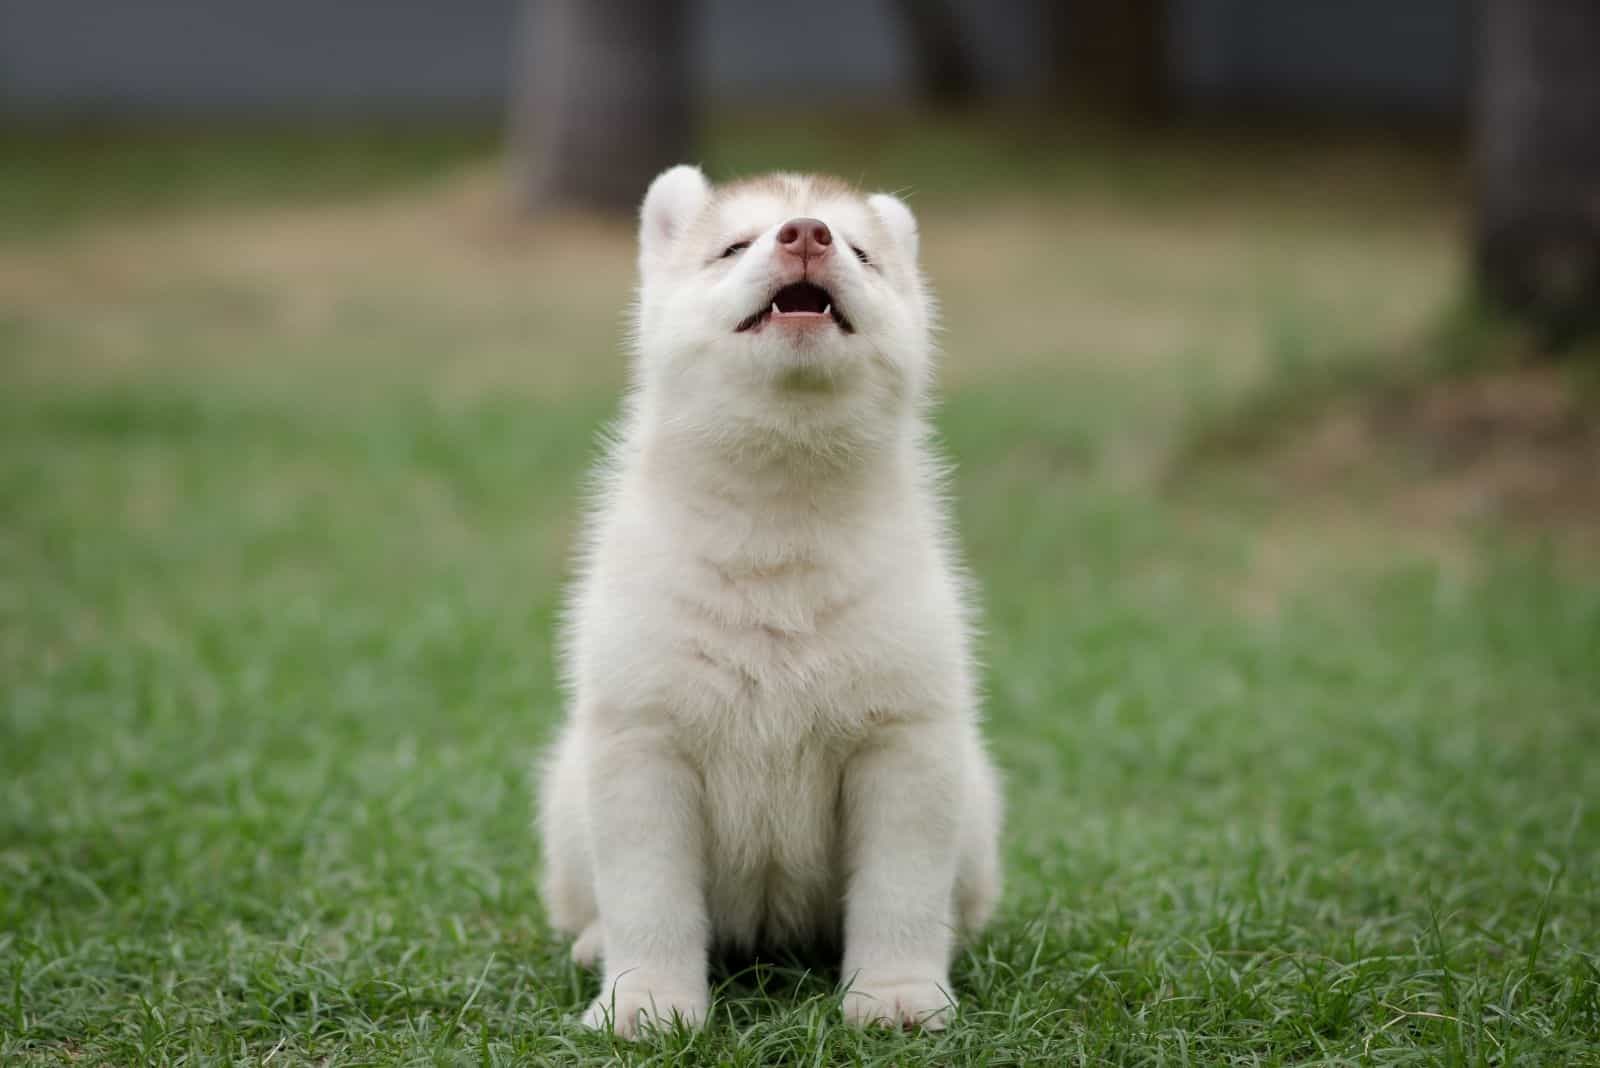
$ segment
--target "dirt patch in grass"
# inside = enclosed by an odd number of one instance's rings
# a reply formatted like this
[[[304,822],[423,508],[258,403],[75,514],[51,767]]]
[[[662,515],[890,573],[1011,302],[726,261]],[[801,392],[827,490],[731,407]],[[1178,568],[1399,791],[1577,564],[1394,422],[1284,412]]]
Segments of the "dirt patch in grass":
[[[1532,367],[1434,383],[1377,407],[1371,418],[1378,433],[1393,438],[1417,458],[1426,476],[1401,499],[1402,509],[1420,519],[1445,522],[1488,517],[1532,528],[1552,530],[1592,550],[1600,550],[1600,400],[1579,388],[1557,369]]]
[[[1318,502],[1349,496],[1401,527],[1422,531],[1465,531],[1486,522],[1600,560],[1600,398],[1559,367],[1528,365],[1420,380],[1346,398],[1312,417],[1263,453],[1261,469],[1273,486],[1296,500]]]
[[[1451,581],[1470,578],[1482,558],[1483,543],[1505,541],[1523,551],[1549,552],[1558,566],[1589,574],[1600,561],[1600,390],[1576,366],[1535,361],[1502,341],[1451,369],[1436,338],[1427,346],[1404,346],[1307,367],[1282,367],[1220,409],[1200,414],[1164,460],[1158,479],[1180,508],[1201,528],[1220,525],[1245,538],[1250,552],[1240,568],[1227,570],[1218,594],[1247,616],[1272,617],[1288,597],[1321,588],[1319,575],[1381,572],[1404,562],[1425,566]]]

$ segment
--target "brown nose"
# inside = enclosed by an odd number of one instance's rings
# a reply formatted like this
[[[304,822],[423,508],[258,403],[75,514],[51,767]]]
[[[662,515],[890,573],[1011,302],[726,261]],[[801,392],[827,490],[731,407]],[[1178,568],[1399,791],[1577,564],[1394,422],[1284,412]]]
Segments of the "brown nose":
[[[826,224],[815,218],[801,217],[789,220],[780,229],[777,235],[777,241],[780,248],[807,261],[821,258],[831,249],[832,235]]]

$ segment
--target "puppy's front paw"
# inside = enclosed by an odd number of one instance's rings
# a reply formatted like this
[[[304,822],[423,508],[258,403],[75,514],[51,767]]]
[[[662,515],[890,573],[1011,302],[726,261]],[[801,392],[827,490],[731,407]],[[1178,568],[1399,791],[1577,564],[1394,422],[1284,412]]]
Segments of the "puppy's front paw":
[[[948,984],[942,976],[920,978],[907,976],[882,978],[863,976],[858,978],[844,994],[843,1011],[846,1022],[858,1026],[918,1027],[931,1031],[944,1030],[956,1003],[947,992]]]
[[[709,1006],[709,993],[703,985],[698,987],[666,978],[630,973],[604,984],[602,994],[590,1006],[583,1016],[582,1023],[592,1029],[610,1028],[621,1038],[632,1040],[643,1031],[655,1028],[671,1029],[677,1021],[689,1028],[697,1028],[704,1022]]]

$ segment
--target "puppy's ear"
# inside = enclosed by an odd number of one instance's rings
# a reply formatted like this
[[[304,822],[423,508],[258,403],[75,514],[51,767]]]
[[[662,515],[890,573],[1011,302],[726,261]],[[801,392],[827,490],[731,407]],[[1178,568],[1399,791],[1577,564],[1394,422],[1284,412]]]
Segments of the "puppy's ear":
[[[917,222],[909,207],[899,198],[890,194],[881,193],[871,195],[868,199],[868,205],[882,222],[893,240],[897,243],[910,261],[915,263],[918,255],[919,239]]]
[[[701,170],[692,165],[678,165],[663,172],[651,183],[641,207],[639,240],[641,269],[646,269],[663,258],[672,242],[699,213],[710,199],[711,187]]]

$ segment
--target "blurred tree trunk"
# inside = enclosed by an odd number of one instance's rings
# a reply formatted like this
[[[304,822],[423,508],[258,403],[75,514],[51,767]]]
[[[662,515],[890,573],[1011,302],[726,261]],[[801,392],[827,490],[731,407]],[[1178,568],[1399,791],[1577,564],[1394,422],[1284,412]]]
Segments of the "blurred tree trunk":
[[[1600,326],[1600,0],[1479,0],[1479,78],[1475,118],[1476,215],[1475,256],[1478,281],[1489,299],[1538,328],[1547,347],[1559,348]]]
[[[566,206],[630,212],[642,197],[650,179],[666,167],[686,160],[693,140],[692,92],[689,49],[693,0],[531,0],[524,4],[519,55],[511,103],[510,144],[513,177],[521,205],[529,212]]]
[[[1169,14],[1167,0],[1042,0],[1043,28],[1051,60],[1053,88],[1060,98],[1075,109],[1129,123],[1151,123],[1166,120],[1172,112],[1172,92],[1168,58]]]
[[[892,5],[907,36],[920,98],[927,103],[939,108],[954,108],[972,103],[978,95],[979,80],[976,62],[955,10],[947,0],[893,0]]]

